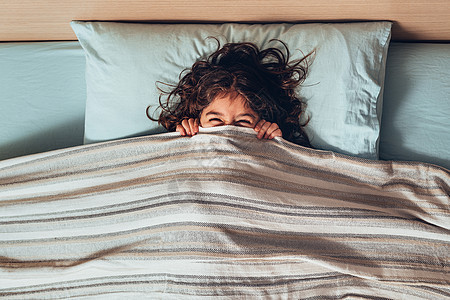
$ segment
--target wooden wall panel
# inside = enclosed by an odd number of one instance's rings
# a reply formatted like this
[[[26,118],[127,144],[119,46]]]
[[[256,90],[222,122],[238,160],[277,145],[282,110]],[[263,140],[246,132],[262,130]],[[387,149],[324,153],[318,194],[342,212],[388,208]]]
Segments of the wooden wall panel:
[[[27,0],[0,0],[0,41],[64,40],[76,40],[69,24],[70,20],[109,20],[159,22],[290,22],[376,20],[394,20],[393,40],[413,40],[450,41],[450,0],[444,0],[281,0],[177,0],[173,1],[143,0],[49,0],[45,1]]]

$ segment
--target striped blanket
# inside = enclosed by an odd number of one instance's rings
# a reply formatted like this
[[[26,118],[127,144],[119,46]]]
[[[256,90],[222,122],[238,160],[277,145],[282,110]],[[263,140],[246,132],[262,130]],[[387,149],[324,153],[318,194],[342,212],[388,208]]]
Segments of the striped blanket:
[[[278,138],[271,141],[257,140],[253,130],[228,126],[205,129],[192,138],[169,133],[70,148],[0,162],[0,298],[70,298],[231,299],[387,298],[437,299],[450,298],[449,258],[450,254],[449,171],[440,167],[418,163],[370,161],[302,147]]]

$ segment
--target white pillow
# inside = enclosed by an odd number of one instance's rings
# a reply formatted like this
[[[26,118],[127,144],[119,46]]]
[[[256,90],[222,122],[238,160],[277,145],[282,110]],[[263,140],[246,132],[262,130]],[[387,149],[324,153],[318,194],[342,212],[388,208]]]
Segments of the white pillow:
[[[370,22],[323,24],[259,24],[255,25],[241,24],[149,24],[73,21],[71,24],[86,54],[86,73],[87,95],[85,129],[85,143],[90,143],[165,131],[146,117],[146,109],[149,104],[156,109],[158,105],[159,93],[156,82],[177,83],[181,71],[191,66],[196,60],[213,52],[217,45],[211,36],[217,37],[223,43],[249,41],[264,47],[272,47],[280,45],[269,41],[275,38],[284,41],[288,46],[294,60],[315,49],[316,53],[307,78],[298,93],[307,101],[307,114],[311,119],[305,129],[314,147],[366,158],[377,159],[386,57],[392,24],[388,22]]]

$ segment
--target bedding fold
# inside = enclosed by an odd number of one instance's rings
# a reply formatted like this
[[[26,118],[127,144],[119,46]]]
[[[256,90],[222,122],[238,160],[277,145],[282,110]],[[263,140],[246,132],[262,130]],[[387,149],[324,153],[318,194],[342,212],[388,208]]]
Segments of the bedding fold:
[[[198,298],[249,298],[376,297],[423,299],[450,297],[449,275],[449,205],[450,175],[447,169],[424,163],[373,161],[298,146],[282,139],[258,140],[252,129],[225,126],[205,129],[192,138],[180,137],[176,132],[81,146],[7,160],[0,163],[0,296],[7,298],[125,297]]]

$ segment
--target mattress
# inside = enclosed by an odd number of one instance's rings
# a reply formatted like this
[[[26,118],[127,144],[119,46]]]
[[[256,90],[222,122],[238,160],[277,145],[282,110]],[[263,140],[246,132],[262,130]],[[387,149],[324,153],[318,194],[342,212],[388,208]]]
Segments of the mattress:
[[[84,53],[78,42],[35,42],[31,43],[0,43],[0,87],[2,91],[0,98],[0,160],[4,159],[83,144],[85,103],[86,94]],[[386,160],[403,160],[422,161],[450,168],[450,121],[447,114],[450,110],[449,96],[450,92],[450,44],[391,43],[388,56],[380,138],[380,158]]]

